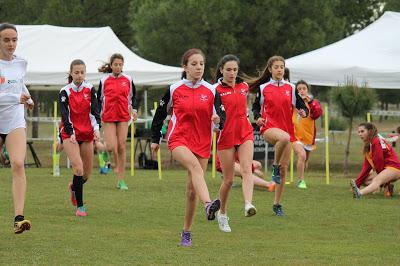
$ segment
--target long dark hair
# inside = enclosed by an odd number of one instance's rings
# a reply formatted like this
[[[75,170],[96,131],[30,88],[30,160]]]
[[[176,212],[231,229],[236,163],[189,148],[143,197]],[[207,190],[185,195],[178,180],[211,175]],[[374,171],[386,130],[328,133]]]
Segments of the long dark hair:
[[[368,142],[365,142],[364,145],[363,149],[363,153],[366,154],[370,151],[370,144],[372,140],[376,135],[377,137],[378,131],[376,127],[373,123],[365,122],[358,125],[360,126],[357,127],[364,127],[368,132]]]
[[[218,81],[219,78],[223,77],[223,75],[220,70],[222,68],[223,68],[226,63],[230,61],[234,61],[237,62],[238,66],[240,65],[240,59],[236,56],[232,54],[229,54],[225,55],[221,58],[216,67],[215,74],[214,72],[213,78],[214,76],[213,81],[214,83]]]
[[[13,31],[17,32],[16,26],[12,24],[8,23],[1,23],[0,26],[0,32],[4,31],[2,30],[10,29],[15,30]]]
[[[192,55],[199,54],[203,57],[205,63],[205,56],[203,52],[199,49],[195,48],[191,48],[184,53],[182,57],[181,66],[183,67],[187,65],[189,59]],[[187,72],[183,71],[181,76],[182,80],[184,78],[186,78],[186,73]]]
[[[271,68],[274,62],[279,61],[285,62],[284,58],[282,56],[274,55],[268,59],[267,64],[264,69],[259,75],[259,77],[254,78],[250,78],[247,82],[249,85],[250,90],[255,91],[260,85],[269,81],[272,76],[271,71],[270,73],[269,68]]]
[[[73,80],[71,73],[73,68],[73,66],[78,65],[84,65],[86,68],[86,66],[83,60],[79,59],[76,59],[72,61],[70,65],[70,71],[68,75],[68,83],[71,83]]]
[[[101,67],[98,68],[98,71],[104,73],[112,73],[111,65],[115,59],[121,59],[124,63],[124,58],[121,54],[117,53],[114,53],[110,58],[110,59],[108,63],[104,63]]]

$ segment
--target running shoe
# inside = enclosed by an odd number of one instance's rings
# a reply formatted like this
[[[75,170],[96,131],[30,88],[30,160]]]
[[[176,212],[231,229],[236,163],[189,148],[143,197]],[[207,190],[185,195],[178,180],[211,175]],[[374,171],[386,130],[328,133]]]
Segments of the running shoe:
[[[31,228],[31,222],[29,220],[25,220],[25,219],[21,221],[15,221],[14,224],[14,233],[16,234],[20,234],[24,232],[26,230],[30,230]]]
[[[250,203],[246,203],[248,204],[245,204],[245,217],[249,217],[254,216],[257,212],[256,208],[255,207],[255,206]]]
[[[215,213],[220,209],[220,205],[221,203],[219,198],[215,199],[211,202],[210,202],[206,205],[205,210],[206,216],[208,220],[214,220],[215,218]]]
[[[107,167],[101,167],[100,170],[100,174],[107,174],[109,172]]]
[[[272,181],[273,181],[277,184],[281,184],[280,167],[280,165],[273,165],[272,168]]]
[[[190,231],[182,231],[181,235],[181,239],[180,246],[189,247],[193,246],[192,245],[192,235]]]
[[[353,197],[358,199],[361,198],[362,194],[361,196],[360,190],[357,186],[355,181],[354,180],[350,180],[350,184],[352,189],[353,195]]]
[[[231,232],[231,229],[229,225],[229,216],[228,218],[226,214],[220,214],[219,210],[216,214],[219,227],[220,230],[227,233]]]
[[[297,187],[301,189],[307,189],[307,186],[304,180],[299,180],[297,184]]]
[[[77,201],[75,196],[75,192],[72,189],[72,182],[70,182],[69,185],[70,196],[70,200],[73,206],[77,206]]]
[[[77,208],[75,215],[76,213],[76,216],[81,217],[87,216],[87,213],[84,205],[82,206]]]
[[[387,183],[384,187],[384,196],[387,197],[392,197],[394,192],[394,185],[390,183]]]
[[[270,183],[267,187],[268,191],[270,192],[274,192],[275,190],[275,186],[276,186],[274,182],[270,182]]]
[[[129,189],[128,188],[127,185],[126,185],[124,180],[119,180],[117,186],[118,190],[119,189],[124,191]]]
[[[279,204],[274,204],[273,207],[273,211],[276,216],[283,216],[286,214],[283,211],[282,206]]]

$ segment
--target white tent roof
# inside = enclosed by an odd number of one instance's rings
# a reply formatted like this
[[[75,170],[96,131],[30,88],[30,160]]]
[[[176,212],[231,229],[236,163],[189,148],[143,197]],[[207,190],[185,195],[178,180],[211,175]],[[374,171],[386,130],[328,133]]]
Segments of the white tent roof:
[[[366,83],[368,87],[375,88],[400,88],[400,13],[396,12],[385,12],[380,18],[361,31],[342,40],[324,47],[286,60],[286,65],[290,70],[291,81],[297,81],[303,79],[310,83],[315,85],[332,86],[343,85],[347,79],[352,79],[360,85]]]
[[[62,85],[67,83],[66,79],[71,61],[75,59],[82,59],[85,63],[87,67],[87,81],[96,85],[104,74],[98,72],[98,68],[103,62],[107,62],[113,53],[121,53],[124,57],[124,72],[132,76],[136,85],[164,85],[171,84],[179,80],[182,70],[181,68],[177,67],[166,66],[146,60],[138,56],[130,50],[119,40],[110,27],[89,28],[62,27],[47,25],[43,25],[21,26],[17,26],[19,40],[15,54],[27,60],[28,64],[26,79],[26,84],[31,85]]]

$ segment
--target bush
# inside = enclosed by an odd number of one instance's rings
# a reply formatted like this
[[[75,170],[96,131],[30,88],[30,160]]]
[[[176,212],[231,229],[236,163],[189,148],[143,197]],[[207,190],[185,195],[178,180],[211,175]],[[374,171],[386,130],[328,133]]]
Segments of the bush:
[[[342,118],[338,117],[331,117],[329,121],[329,130],[343,131],[347,129],[348,125],[346,121]]]

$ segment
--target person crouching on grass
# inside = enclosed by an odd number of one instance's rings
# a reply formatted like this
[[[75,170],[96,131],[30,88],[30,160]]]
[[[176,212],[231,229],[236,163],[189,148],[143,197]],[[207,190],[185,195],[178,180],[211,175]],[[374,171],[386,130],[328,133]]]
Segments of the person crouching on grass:
[[[59,102],[62,119],[62,126],[60,131],[64,149],[71,163],[73,172],[73,179],[69,186],[72,205],[77,207],[75,214],[77,216],[88,216],[83,201],[83,186],[91,175],[93,164],[93,140],[99,141],[100,137],[100,117],[96,92],[92,84],[85,82],[86,72],[86,67],[84,62],[79,59],[71,61],[68,81],[70,83],[61,89],[59,95]]]
[[[362,196],[378,190],[380,186],[393,182],[400,179],[400,162],[395,150],[389,145],[383,137],[378,134],[378,131],[375,125],[371,123],[361,123],[358,127],[358,135],[363,142],[364,146],[363,147],[364,161],[361,172],[356,180],[351,180],[350,184],[355,198],[361,198]],[[369,185],[362,189],[359,188],[369,176],[371,170],[374,170],[377,174],[372,180]]]
[[[173,158],[181,164],[187,171],[188,176],[186,188],[186,208],[183,228],[180,245],[183,246],[192,246],[192,239],[191,228],[194,218],[198,196],[204,206],[207,220],[214,220],[216,212],[220,209],[220,199],[211,200],[207,186],[204,177],[210,155],[212,134],[212,130],[222,130],[225,119],[225,114],[219,94],[212,85],[202,79],[204,73],[205,59],[203,52],[198,49],[190,49],[184,53],[182,60],[182,66],[184,69],[182,76],[182,80],[170,86],[160,101],[159,106],[156,111],[151,127],[152,133],[152,141],[151,148],[153,153],[158,151],[161,139],[161,130],[165,119],[169,111],[173,112],[169,124],[166,138],[168,143],[168,147],[172,152]]]

